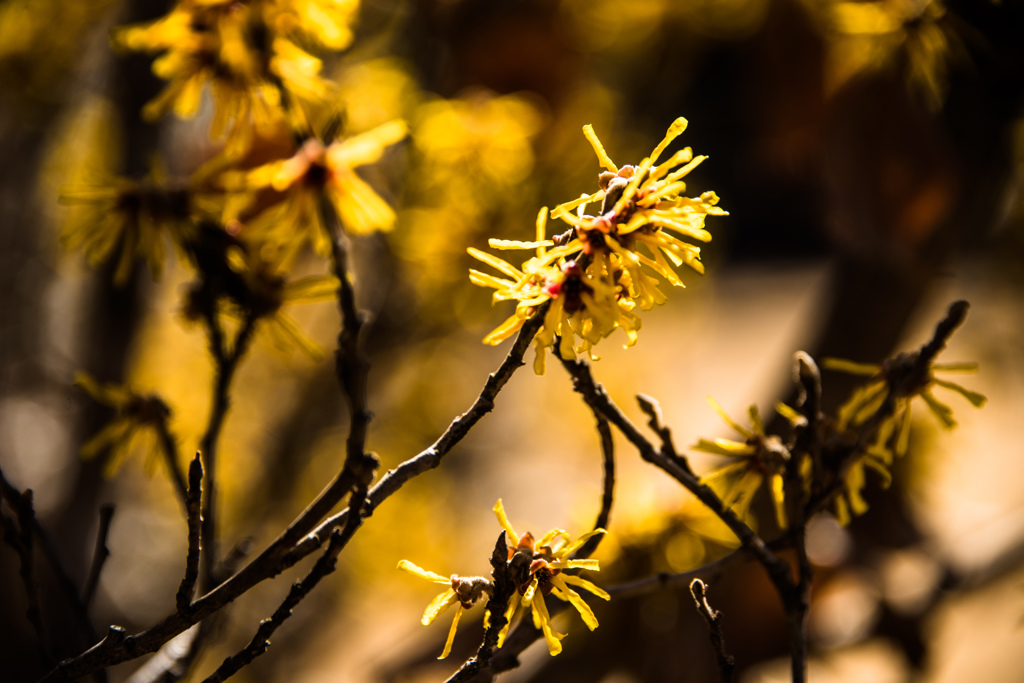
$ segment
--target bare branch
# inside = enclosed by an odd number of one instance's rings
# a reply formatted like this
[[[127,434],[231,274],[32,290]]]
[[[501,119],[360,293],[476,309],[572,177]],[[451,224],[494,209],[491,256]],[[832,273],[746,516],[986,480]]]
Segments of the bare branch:
[[[200,455],[198,451],[190,464],[189,473],[189,482],[186,499],[188,545],[186,557],[185,572],[176,595],[176,606],[180,612],[188,609],[192,601],[199,572],[199,568],[201,537],[201,509],[203,469]]]
[[[648,426],[657,434],[662,443],[661,450],[662,454],[675,462],[684,470],[693,474],[687,459],[679,455],[674,445],[670,428],[665,424],[659,401],[653,397],[642,394],[637,394],[636,398],[640,408],[649,418]]]
[[[689,585],[690,592],[695,601],[698,611],[705,620],[708,626],[710,639],[715,652],[722,683],[732,683],[735,667],[735,659],[727,652],[720,624],[721,613],[713,609],[708,601],[706,592],[707,586],[700,578],[694,578]]]
[[[211,338],[211,345],[216,366],[216,375],[212,406],[205,431],[200,441],[200,451],[202,455],[206,483],[202,508],[202,531],[203,545],[202,560],[205,585],[209,587],[216,585],[217,564],[216,503],[217,494],[216,481],[217,443],[230,405],[229,389],[240,359],[246,351],[255,330],[256,318],[252,313],[247,313],[241,327],[237,333],[231,351],[225,348],[217,310],[213,310],[206,316]]]
[[[17,513],[19,519],[29,524],[35,543],[46,557],[48,563],[56,578],[61,591],[71,609],[77,623],[79,631],[85,642],[96,642],[97,635],[75,584],[65,570],[54,546],[43,528],[33,514],[27,515],[22,514],[23,499],[20,491],[8,481],[1,468],[0,470],[0,494],[9,507]]]
[[[487,619],[488,624],[482,641],[476,654],[464,663],[456,673],[448,679],[448,683],[463,683],[480,678],[493,679],[493,673],[489,669],[488,664],[497,645],[499,634],[508,622],[505,615],[510,600],[518,588],[509,569],[508,548],[505,532],[502,531],[497,540],[491,559],[493,583],[494,589],[486,605]]]
[[[780,592],[792,590],[792,582],[789,564],[775,555],[758,535],[729,509],[724,506],[712,489],[700,483],[696,476],[657,449],[639,431],[629,419],[610,399],[602,386],[594,382],[589,365],[584,361],[563,361],[563,365],[573,378],[574,390],[581,394],[590,406],[599,412],[620,430],[623,434],[638,450],[642,458],[658,467],[678,481],[718,516],[753,554],[764,567]]]
[[[155,426],[162,453],[174,486],[182,503],[187,509],[188,489],[186,482],[179,465],[177,443],[169,428],[167,416],[163,415],[156,422]]]
[[[105,505],[100,507],[99,514],[100,518],[92,564],[83,589],[82,602],[87,610],[91,603],[105,562],[110,553],[109,549],[106,544],[109,529],[115,510],[114,505]]]
[[[614,500],[615,470],[614,441],[607,421],[601,414],[594,410],[596,425],[601,441],[603,468],[603,480],[602,501],[600,510],[594,525],[595,529],[607,529]],[[587,540],[574,554],[573,558],[587,558],[595,552],[604,537],[604,534],[598,534]]]
[[[292,614],[293,609],[327,576],[335,570],[338,556],[361,524],[362,514],[351,515],[344,529],[336,528],[331,532],[327,547],[310,571],[301,581],[294,583],[285,599],[270,618],[263,620],[250,642],[239,652],[226,658],[217,670],[203,681],[206,683],[221,683],[249,664],[257,657],[265,653],[270,645],[270,637]],[[366,487],[358,487],[353,493],[351,498],[358,507],[366,497]]]

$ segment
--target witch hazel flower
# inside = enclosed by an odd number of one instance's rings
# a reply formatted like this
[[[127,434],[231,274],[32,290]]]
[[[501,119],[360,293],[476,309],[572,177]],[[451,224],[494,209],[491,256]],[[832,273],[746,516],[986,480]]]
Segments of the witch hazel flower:
[[[499,498],[493,509],[498,521],[505,530],[510,564],[518,565],[517,556],[524,557],[522,576],[517,577],[518,589],[513,595],[505,612],[506,624],[499,634],[498,647],[502,646],[519,605],[531,612],[534,626],[542,631],[550,654],[554,656],[562,651],[561,641],[566,635],[555,631],[544,598],[549,594],[569,603],[576,609],[589,629],[594,630],[598,625],[597,619],[590,607],[573,587],[581,588],[605,600],[610,600],[609,594],[591,582],[573,574],[564,573],[570,569],[584,569],[599,572],[599,561],[594,559],[572,559],[572,555],[591,537],[607,532],[603,529],[595,529],[573,541],[566,531],[554,528],[537,540],[528,532],[521,535],[517,534],[506,516],[502,502]]]

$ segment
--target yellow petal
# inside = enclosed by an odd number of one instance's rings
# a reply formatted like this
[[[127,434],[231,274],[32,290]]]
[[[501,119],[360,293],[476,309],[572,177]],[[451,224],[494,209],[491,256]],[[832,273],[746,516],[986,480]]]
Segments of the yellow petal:
[[[539,596],[532,603],[533,612],[535,617],[535,623],[539,620],[541,629],[544,635],[550,654],[554,656],[560,653],[562,649],[560,639],[566,636],[555,632],[552,627],[550,615],[549,616],[543,596]]]
[[[514,240],[502,240],[493,238],[488,240],[488,244],[491,248],[504,250],[515,249],[533,249],[554,246],[553,242],[549,240],[540,240],[531,242]]]
[[[717,401],[709,395],[706,400],[713,409],[721,416],[724,421],[736,431],[745,437],[748,437],[752,436],[752,432],[732,420]]]
[[[492,331],[483,339],[483,343],[490,345],[496,345],[507,339],[518,330],[521,328],[525,321],[516,314],[514,314]]]
[[[495,514],[499,523],[506,532],[508,544],[514,547],[518,545],[519,541],[519,537],[514,530],[508,519],[504,510],[502,500],[499,498],[493,508]]]
[[[650,157],[651,164],[654,164],[667,146],[685,130],[688,124],[687,120],[683,117],[679,117],[671,124],[665,136],[652,153]]]
[[[341,283],[335,276],[312,276],[292,281],[285,285],[282,295],[283,299],[291,303],[303,303],[327,300],[334,297]]]
[[[447,657],[450,653],[457,627],[461,616],[464,609],[460,603],[457,609],[442,653],[438,658],[439,660]]]
[[[551,578],[551,582],[555,587],[554,593],[558,597],[566,600],[575,607],[580,614],[584,622],[590,630],[596,629],[599,624],[591,607],[585,603],[578,593],[574,591],[561,579],[560,575],[556,575]]]
[[[570,555],[592,537],[607,533],[606,529],[600,528],[591,531],[578,538],[578,539],[566,548],[562,550],[559,554],[564,557]]]
[[[563,581],[569,584],[577,586],[584,589],[598,597],[606,600],[610,600],[610,595],[604,590],[587,580],[577,576],[568,574],[560,574]]]
[[[781,475],[776,474],[771,477],[771,492],[775,510],[777,524],[782,531],[788,529],[788,520],[785,502],[784,491],[784,481]]]
[[[445,577],[430,571],[421,568],[407,560],[402,559],[397,565],[397,569],[405,571],[419,577],[436,583],[447,584],[451,583],[450,577]]]
[[[473,257],[493,267],[517,281],[524,277],[524,273],[505,261],[470,246],[466,251]]]
[[[611,172],[618,173],[618,168],[611,160],[597,136],[591,124],[587,124],[583,126],[583,133],[592,146],[600,164]]]
[[[987,397],[979,393],[971,391],[955,383],[937,378],[933,378],[933,382],[938,385],[959,393],[973,405],[980,408],[986,403]]]
[[[515,591],[509,601],[509,605],[505,613],[506,624],[499,633],[497,643],[497,648],[501,648],[505,638],[510,628],[515,611],[521,600],[521,594],[517,591]]]
[[[458,597],[453,590],[449,589],[435,597],[427,607],[421,619],[422,625],[428,625],[434,621],[436,617],[452,605],[460,603]]]

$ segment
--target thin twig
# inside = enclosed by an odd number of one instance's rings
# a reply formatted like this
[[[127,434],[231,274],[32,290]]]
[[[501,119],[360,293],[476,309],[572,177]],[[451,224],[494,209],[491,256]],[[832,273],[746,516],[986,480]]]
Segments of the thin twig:
[[[660,404],[655,398],[642,394],[637,394],[636,399],[640,408],[649,418],[648,425],[658,435],[662,445],[661,453],[692,475],[693,473],[688,461],[685,457],[678,454],[674,444],[670,428],[665,424]]]
[[[18,556],[20,569],[19,573],[28,602],[28,606],[25,615],[36,633],[41,660],[49,666],[52,662],[52,657],[49,648],[49,637],[41,618],[40,599],[38,585],[34,578],[33,561],[31,550],[31,546],[26,547],[24,540],[14,521],[0,510],[0,526],[3,532],[3,538]]]
[[[179,465],[177,443],[171,432],[166,415],[162,416],[155,424],[156,430],[162,453],[174,486],[182,503],[187,509],[188,487]]]
[[[20,548],[20,574],[28,602],[26,616],[36,632],[42,661],[47,665],[53,664],[53,654],[49,635],[42,618],[40,589],[35,575],[33,523],[35,519],[33,504],[33,491],[27,488],[21,495],[20,504],[15,508],[20,532],[17,537]]]
[[[331,532],[326,550],[303,579],[293,584],[287,596],[271,617],[262,621],[253,638],[241,651],[225,659],[215,672],[205,679],[203,683],[221,683],[249,664],[257,657],[265,653],[270,645],[270,637],[292,614],[294,608],[327,576],[335,570],[338,555],[354,534],[361,522],[362,514],[351,515],[344,528],[336,528]],[[352,493],[352,499],[357,506],[366,498],[366,487],[359,487]]]
[[[31,515],[29,523],[37,545],[45,557],[74,616],[84,641],[89,643],[97,641],[97,635],[80,596],[79,590],[66,571],[51,540],[35,516]],[[18,513],[19,519],[23,518],[21,514],[22,496],[20,491],[8,480],[0,467],[0,494],[11,509]]]
[[[232,350],[225,347],[217,310],[211,310],[207,316],[211,346],[216,366],[213,401],[206,429],[200,441],[200,451],[202,456],[205,481],[202,515],[202,535],[203,541],[202,564],[204,585],[209,588],[217,584],[217,540],[216,525],[217,494],[216,477],[217,446],[224,421],[230,406],[229,389],[240,360],[248,348],[255,329],[256,318],[252,313],[247,313],[240,328],[235,337]]]
[[[714,581],[740,562],[751,559],[749,553],[742,547],[714,561],[694,569],[679,573],[661,572],[646,578],[614,586],[605,586],[604,589],[615,599],[624,599],[645,596],[665,590],[688,586],[696,578],[701,578],[707,581]]]
[[[581,394],[590,406],[599,412],[620,430],[623,434],[637,449],[643,459],[660,468],[675,479],[692,493],[724,522],[765,568],[773,582],[780,589],[791,590],[792,584],[789,565],[774,554],[760,537],[731,510],[725,507],[715,492],[707,486],[700,483],[697,477],[653,446],[608,396],[603,387],[595,382],[590,372],[589,364],[584,361],[563,361],[563,365],[573,378],[574,390]]]
[[[724,638],[721,629],[721,613],[713,609],[708,601],[706,592],[707,586],[700,578],[694,578],[689,585],[690,592],[695,601],[698,611],[705,620],[708,626],[710,639],[715,652],[722,683],[732,683],[735,667],[735,660],[726,650]]]
[[[107,504],[99,508],[99,525],[93,558],[83,591],[82,602],[88,610],[94,596],[105,561],[110,556],[110,551],[106,544],[110,526],[115,510],[115,506]]]
[[[176,595],[176,606],[180,612],[188,609],[192,601],[199,572],[201,537],[201,511],[203,470],[200,454],[197,452],[189,467],[189,481],[186,499],[187,533],[187,550],[185,568],[185,572]]]
[[[477,653],[463,664],[457,672],[448,679],[446,683],[465,683],[480,677],[490,679],[494,677],[488,665],[497,643],[500,632],[508,622],[505,616],[509,601],[518,589],[509,569],[508,548],[505,532],[499,534],[491,559],[492,573],[494,589],[487,603],[488,625]]]
[[[614,442],[608,422],[600,413],[594,410],[596,425],[601,441],[603,469],[603,483],[601,507],[594,525],[594,529],[607,529],[614,500],[615,468]],[[588,558],[595,552],[605,535],[599,534],[590,538],[573,554],[573,558]]]
[[[330,236],[332,270],[339,283],[337,297],[342,323],[337,342],[338,346],[335,353],[337,381],[348,402],[350,419],[343,470],[353,479],[353,485],[365,490],[371,482],[379,463],[376,457],[365,452],[367,432],[372,415],[368,406],[368,382],[370,363],[360,348],[360,334],[365,320],[357,309],[355,293],[348,270],[348,244],[339,216],[326,196],[321,198],[320,206],[321,216]],[[363,501],[357,501],[357,507],[363,507]]]
[[[430,447],[388,471],[369,491],[367,514],[371,514],[380,504],[415,477],[438,466],[445,455],[468,434],[481,418],[493,409],[495,398],[517,369],[523,366],[523,356],[543,322],[546,305],[542,305],[534,316],[524,323],[510,351],[497,370],[489,376],[481,392],[467,411],[453,420],[442,434]],[[316,538],[327,529],[344,522],[348,512],[344,510],[323,522],[295,548],[295,553],[308,554],[310,546],[314,548],[320,543]]]

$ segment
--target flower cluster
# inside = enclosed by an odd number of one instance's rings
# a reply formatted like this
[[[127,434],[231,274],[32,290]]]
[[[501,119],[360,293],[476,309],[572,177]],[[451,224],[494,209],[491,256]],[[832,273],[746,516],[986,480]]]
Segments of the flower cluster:
[[[863,425],[876,416],[888,399],[892,398],[892,409],[880,422],[874,439],[862,457],[850,466],[845,478],[845,490],[836,499],[836,514],[841,523],[848,523],[850,516],[863,514],[868,507],[860,492],[866,483],[865,468],[872,469],[880,475],[885,486],[891,481],[890,468],[895,458],[905,455],[909,447],[911,400],[918,396],[946,429],[955,426],[952,409],[933,395],[933,388],[937,386],[957,392],[977,408],[987,402],[984,395],[967,389],[956,383],[936,377],[934,372],[974,372],[978,368],[976,363],[931,364],[923,374],[917,369],[917,354],[901,353],[881,365],[859,363],[838,359],[824,359],[824,368],[869,377],[867,383],[858,388],[839,409],[837,426],[840,432]]]
[[[117,470],[136,444],[137,438],[149,434],[154,429],[166,424],[171,414],[169,407],[157,396],[143,394],[126,386],[111,384],[102,384],[86,373],[80,372],[75,375],[75,384],[85,391],[94,400],[115,410],[116,414],[110,422],[81,447],[80,454],[87,461],[105,452],[110,454],[104,466],[104,473],[110,476]]]
[[[152,121],[171,110],[183,118],[196,115],[204,88],[209,84],[215,104],[211,132],[213,138],[226,137],[228,153],[239,155],[250,145],[253,129],[264,132],[280,122],[284,111],[292,124],[305,120],[303,106],[324,101],[330,88],[319,75],[321,61],[297,46],[295,40],[313,41],[335,50],[347,46],[351,39],[350,26],[358,3],[353,0],[180,0],[170,13],[152,23],[121,28],[114,33],[114,44],[129,50],[162,53],[152,66],[155,74],[168,82],[166,89],[145,107],[143,115]]]
[[[117,285],[125,285],[137,258],[147,262],[154,277],[160,275],[165,257],[165,234],[179,249],[192,235],[189,192],[187,188],[167,183],[157,172],[152,177],[139,181],[115,177],[94,185],[65,186],[61,188],[60,203],[73,207],[62,234],[65,249],[83,251],[91,265],[97,267],[116,258],[114,280]]]
[[[401,560],[397,568],[429,581],[451,586],[433,599],[426,609],[421,620],[422,625],[429,625],[443,612],[453,605],[458,605],[444,648],[438,659],[445,659],[450,653],[457,627],[463,611],[471,607],[484,594],[493,595],[493,584],[485,577],[461,577],[454,574],[447,578],[421,568],[406,560]]]
[[[679,237],[706,243],[712,238],[704,227],[706,215],[725,215],[714,192],[706,192],[697,198],[686,198],[684,177],[707,157],[694,157],[691,148],[682,149],[660,164],[656,164],[668,145],[686,129],[686,120],[680,117],[672,124],[663,140],[639,165],[615,166],[589,124],[583,129],[605,171],[599,177],[599,190],[554,208],[550,217],[564,221],[570,228],[549,240],[546,235],[547,209],[540,210],[535,242],[490,240],[489,245],[497,249],[537,249],[536,255],[517,268],[508,262],[475,249],[468,250],[471,255],[501,272],[507,279],[471,270],[471,282],[496,289],[493,301],[517,300],[517,312],[485,338],[485,343],[497,344],[513,334],[546,303],[544,322],[535,340],[537,352],[535,371],[543,374],[545,349],[557,347],[560,358],[575,358],[575,353],[585,353],[594,358],[592,347],[619,327],[627,334],[627,347],[635,344],[640,321],[636,308],[647,310],[667,300],[652,273],[677,286],[684,286],[674,268],[684,264],[703,273],[699,247]],[[596,215],[586,213],[589,205],[600,205]]]
[[[507,622],[499,635],[498,646],[502,644],[518,607],[531,610],[534,626],[542,631],[550,654],[557,655],[562,650],[560,640],[566,636],[555,631],[543,597],[549,594],[569,603],[576,609],[589,629],[594,630],[599,624],[591,608],[571,586],[581,588],[605,600],[610,600],[609,594],[591,582],[572,574],[563,573],[567,569],[583,569],[599,571],[599,561],[592,559],[571,559],[574,552],[593,536],[606,533],[604,529],[595,529],[573,541],[566,531],[554,528],[537,540],[528,532],[518,536],[507,517],[500,498],[493,509],[498,521],[505,530],[510,564],[518,554],[529,559],[528,569],[519,582],[518,590],[510,601],[505,614]]]
[[[227,172],[222,180],[233,196],[226,207],[225,221],[230,224],[240,219],[248,222],[249,234],[275,248],[287,245],[291,250],[300,247],[306,236],[318,254],[329,254],[329,233],[322,221],[321,202],[325,200],[331,204],[347,231],[358,234],[391,229],[395,220],[394,211],[372,188],[355,173],[354,168],[379,161],[386,148],[406,137],[407,127],[403,121],[391,121],[359,135],[325,144],[316,138],[308,138],[290,158],[270,162],[248,171]]]
[[[721,497],[724,507],[733,509],[740,518],[745,517],[755,494],[764,482],[768,483],[779,529],[786,529],[788,525],[784,494],[784,477],[786,465],[792,455],[777,435],[766,435],[764,423],[755,404],[749,407],[752,428],[748,429],[733,421],[715,400],[708,396],[709,402],[727,424],[743,437],[743,442],[719,438],[712,440],[700,439],[692,448],[706,453],[739,459],[713,471],[701,479],[701,484],[714,484],[723,480],[729,480]]]
[[[531,610],[534,626],[543,632],[551,656],[556,655],[562,650],[560,640],[566,636],[555,631],[544,598],[550,594],[573,605],[591,631],[599,625],[592,610],[572,586],[581,588],[606,600],[611,599],[607,593],[589,581],[563,571],[569,569],[600,570],[599,561],[591,559],[571,559],[572,554],[593,536],[605,533],[605,529],[596,529],[573,541],[565,530],[553,529],[537,540],[528,532],[518,535],[506,516],[500,498],[492,509],[506,534],[509,567],[515,571],[516,591],[511,598],[504,614],[507,623],[498,634],[497,647],[501,648],[519,606]],[[456,613],[440,659],[448,656],[461,615],[485,594],[494,595],[494,585],[485,577],[463,577],[456,575],[447,578],[421,568],[406,560],[400,560],[398,568],[435,583],[449,586],[445,591],[435,597],[425,610],[421,622],[427,626],[449,607],[457,604]]]

